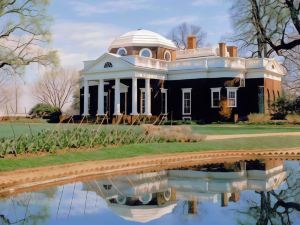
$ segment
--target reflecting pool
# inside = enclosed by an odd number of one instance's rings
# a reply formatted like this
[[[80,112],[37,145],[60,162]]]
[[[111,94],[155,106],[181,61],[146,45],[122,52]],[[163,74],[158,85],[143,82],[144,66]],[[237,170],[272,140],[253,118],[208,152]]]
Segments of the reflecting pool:
[[[168,224],[172,225],[195,224],[199,225],[210,224],[227,225],[240,224],[300,224],[300,161],[286,161],[278,159],[269,159],[267,160],[254,160],[191,166],[138,174],[134,174],[80,182],[49,188],[42,190],[10,196],[0,200],[0,225],[9,224],[73,224],[107,224],[111,225],[128,224]]]

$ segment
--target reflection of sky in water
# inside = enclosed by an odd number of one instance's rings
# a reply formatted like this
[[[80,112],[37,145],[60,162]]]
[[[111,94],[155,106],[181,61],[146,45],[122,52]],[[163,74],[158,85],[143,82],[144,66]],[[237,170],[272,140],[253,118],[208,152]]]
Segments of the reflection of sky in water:
[[[37,192],[22,194],[16,197],[11,197],[5,200],[0,201],[0,214],[5,216],[13,223],[20,221],[16,224],[46,224],[51,225],[70,224],[74,225],[81,224],[107,224],[111,225],[128,224],[140,224],[140,223],[128,221],[115,214],[107,205],[106,201],[94,192],[84,190],[82,183],[76,183],[74,190],[74,184],[70,184]],[[196,224],[201,225],[216,224],[221,225],[244,224],[255,224],[257,217],[249,215],[248,211],[250,206],[260,206],[260,195],[252,191],[249,190],[241,192],[240,201],[234,202],[229,202],[227,207],[220,207],[220,198],[217,203],[207,202],[201,202],[198,205],[198,214],[192,215],[187,213],[187,202],[184,200],[177,201],[177,205],[171,213],[165,215],[160,218],[146,223],[151,225],[166,224],[179,225],[188,224],[192,225]],[[299,182],[299,162],[289,162],[286,167],[289,170],[296,170],[297,174],[289,178]],[[300,212],[292,212],[290,217],[294,224],[300,224]],[[300,196],[287,198],[288,201],[299,200]],[[286,189],[286,183],[282,183],[279,188]],[[24,215],[30,215],[27,220],[23,221]],[[2,219],[1,224],[9,224]],[[27,207],[28,202],[30,202],[29,206]],[[280,221],[276,221],[280,225]]]

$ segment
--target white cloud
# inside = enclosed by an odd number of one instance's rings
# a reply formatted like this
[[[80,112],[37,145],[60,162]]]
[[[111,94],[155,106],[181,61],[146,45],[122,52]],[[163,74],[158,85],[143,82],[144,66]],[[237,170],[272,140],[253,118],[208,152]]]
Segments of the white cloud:
[[[150,6],[147,2],[147,0],[110,0],[102,1],[97,3],[93,2],[94,3],[89,3],[77,0],[70,3],[74,10],[81,16],[88,16],[96,14],[103,14],[108,13],[119,12],[132,11],[142,9],[148,9],[151,7]]]
[[[164,19],[160,19],[154,20],[149,22],[149,24],[154,25],[177,25],[184,22],[190,23],[194,22],[198,20],[198,17],[196,16],[183,16],[181,17],[171,17]]]
[[[124,33],[126,29],[109,24],[81,22],[63,21],[59,21],[53,28],[53,39],[54,45],[57,49],[61,60],[61,64],[65,66],[78,68],[82,68],[82,61],[89,59],[93,59],[98,57],[107,50],[111,42],[117,37]]]

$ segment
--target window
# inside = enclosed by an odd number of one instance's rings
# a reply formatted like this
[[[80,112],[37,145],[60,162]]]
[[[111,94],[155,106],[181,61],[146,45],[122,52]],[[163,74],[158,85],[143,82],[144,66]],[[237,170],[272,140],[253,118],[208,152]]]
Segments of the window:
[[[171,55],[170,51],[165,51],[164,54],[164,59],[167,61],[171,61]]]
[[[142,48],[144,49],[141,49],[139,54],[140,56],[152,58],[152,54],[151,50],[147,48]]]
[[[127,50],[124,48],[119,48],[117,52],[118,55],[123,56],[127,55]]]
[[[140,113],[143,114],[145,113],[145,89],[141,89],[140,102]]]
[[[190,115],[191,113],[191,90],[193,89],[189,88],[184,88],[186,89],[182,89],[182,114],[185,115]]]
[[[235,87],[227,87],[227,101],[228,107],[237,107],[237,89],[239,88]]]
[[[211,107],[214,108],[218,108],[220,105],[220,94],[221,88],[211,88]]]
[[[240,87],[245,87],[245,78],[240,78]]]
[[[113,66],[111,62],[107,62],[104,64],[104,68],[112,68]]]

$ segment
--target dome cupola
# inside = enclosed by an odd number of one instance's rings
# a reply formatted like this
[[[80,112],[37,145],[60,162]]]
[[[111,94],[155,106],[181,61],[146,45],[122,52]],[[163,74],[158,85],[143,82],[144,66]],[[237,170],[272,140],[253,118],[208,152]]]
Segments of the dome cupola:
[[[128,47],[158,47],[165,48],[173,50],[176,50],[176,47],[174,43],[170,40],[157,33],[147,30],[142,29],[138,29],[138,30],[128,32],[115,39],[111,44],[109,48],[109,52],[112,49],[116,49]]]

